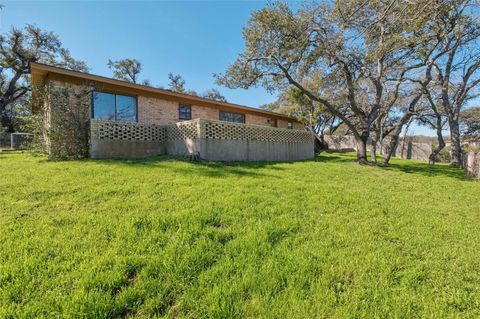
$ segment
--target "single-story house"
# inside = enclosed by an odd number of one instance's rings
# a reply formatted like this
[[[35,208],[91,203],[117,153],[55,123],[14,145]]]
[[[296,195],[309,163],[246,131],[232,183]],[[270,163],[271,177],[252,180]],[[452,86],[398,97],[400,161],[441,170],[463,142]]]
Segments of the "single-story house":
[[[31,67],[32,84],[58,87],[67,86],[88,90],[91,95],[91,113],[90,155],[95,158],[116,157],[139,157],[160,154],[174,154],[197,153],[203,158],[211,160],[291,160],[313,158],[313,135],[305,130],[304,125],[292,117],[265,110],[223,102],[100,76],[32,62]]]

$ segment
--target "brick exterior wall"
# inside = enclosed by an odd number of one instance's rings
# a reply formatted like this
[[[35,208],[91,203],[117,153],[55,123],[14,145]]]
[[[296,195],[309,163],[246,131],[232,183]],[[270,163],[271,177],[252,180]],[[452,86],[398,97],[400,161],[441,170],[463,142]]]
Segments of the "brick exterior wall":
[[[180,103],[154,98],[139,96],[138,99],[138,118],[139,122],[153,124],[157,124],[161,125],[166,124],[172,124],[179,121],[179,112],[178,110]],[[206,119],[219,120],[219,110],[214,108],[195,105],[191,105],[192,119],[201,118]],[[274,126],[275,121],[269,117],[246,113],[245,118],[246,124],[250,124],[268,126]],[[277,120],[283,122],[283,125],[277,127],[287,128],[287,121]],[[300,124],[300,129],[304,129],[303,128]]]
[[[138,121],[143,123],[164,125],[162,124],[171,124],[175,123],[179,121],[179,116],[178,103],[176,102],[168,101],[150,97],[138,96]]]
[[[246,124],[262,125],[267,126],[273,126],[274,122],[275,121],[267,117],[251,114],[246,114],[246,119],[245,117]]]
[[[208,107],[193,105],[191,106],[192,114],[192,119],[200,118],[218,120],[219,118],[219,111],[216,109]]]
[[[298,122],[293,122],[293,129],[298,130],[304,130],[305,128],[303,124]]]
[[[288,121],[279,119],[277,121],[277,127],[280,128],[288,128]]]

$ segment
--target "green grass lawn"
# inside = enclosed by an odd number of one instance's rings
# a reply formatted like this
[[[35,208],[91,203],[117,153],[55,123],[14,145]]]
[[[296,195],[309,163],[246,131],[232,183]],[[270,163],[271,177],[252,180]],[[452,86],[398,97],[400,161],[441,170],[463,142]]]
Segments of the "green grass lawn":
[[[480,317],[480,182],[463,180],[463,171],[442,165],[432,167],[418,162],[394,160],[390,167],[366,167],[355,164],[353,154],[323,154],[313,161],[285,163],[192,163],[165,157],[142,160],[96,160],[53,162],[24,153],[0,153],[0,318],[67,317],[101,318],[124,317],[217,318],[301,318],[314,317],[353,318],[411,318]]]

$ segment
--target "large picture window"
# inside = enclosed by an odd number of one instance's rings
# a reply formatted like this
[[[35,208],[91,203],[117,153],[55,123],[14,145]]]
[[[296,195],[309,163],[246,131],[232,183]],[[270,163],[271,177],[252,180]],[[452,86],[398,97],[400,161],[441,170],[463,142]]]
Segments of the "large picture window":
[[[93,114],[93,118],[97,119],[108,120],[113,120],[133,122],[137,122],[137,101],[135,97],[108,93],[102,92],[94,92]]]
[[[187,105],[180,105],[179,108],[179,119],[182,120],[191,120],[191,106]]]
[[[220,111],[220,115],[219,119],[222,121],[234,122],[241,123],[245,123],[245,115],[243,114]]]

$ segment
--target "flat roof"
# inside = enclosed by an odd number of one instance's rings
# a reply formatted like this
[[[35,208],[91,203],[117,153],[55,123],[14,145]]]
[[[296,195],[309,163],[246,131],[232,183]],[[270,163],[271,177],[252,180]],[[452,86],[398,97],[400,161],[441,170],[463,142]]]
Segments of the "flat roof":
[[[190,103],[217,108],[222,107],[273,116],[276,118],[282,118],[298,122],[298,120],[292,117],[279,113],[231,103],[218,101],[196,96],[153,87],[110,78],[83,72],[75,71],[50,65],[31,62],[31,68],[32,84],[43,84],[46,78],[51,74],[58,75],[67,82],[69,82],[67,78],[106,84],[117,87],[121,87],[125,89],[157,95],[161,98],[165,98],[172,100],[188,101]]]

